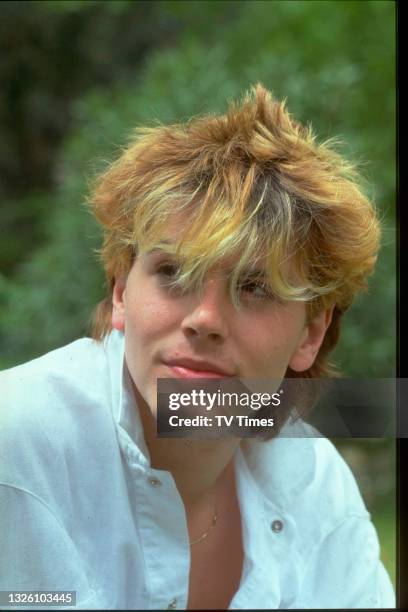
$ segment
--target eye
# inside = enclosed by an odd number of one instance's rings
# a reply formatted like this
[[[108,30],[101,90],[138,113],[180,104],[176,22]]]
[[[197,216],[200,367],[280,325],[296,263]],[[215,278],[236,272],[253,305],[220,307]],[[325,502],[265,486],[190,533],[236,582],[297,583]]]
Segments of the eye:
[[[162,262],[157,266],[156,270],[156,274],[157,274],[168,280],[175,279],[178,275],[180,271],[180,266],[173,262]]]
[[[273,299],[273,295],[270,290],[265,280],[264,279],[249,277],[240,282],[238,287],[239,291],[244,293],[251,297],[265,299]]]

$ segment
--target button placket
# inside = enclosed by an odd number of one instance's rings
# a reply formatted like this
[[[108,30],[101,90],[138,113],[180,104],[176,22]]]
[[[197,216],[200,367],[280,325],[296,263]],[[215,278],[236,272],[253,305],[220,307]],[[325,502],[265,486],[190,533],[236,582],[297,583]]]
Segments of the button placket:
[[[147,562],[146,571],[147,594],[149,601],[149,610],[166,609],[171,610],[184,609],[187,599],[189,572],[189,560],[184,546],[186,531],[182,502],[171,474],[157,472],[153,469],[146,469],[142,466],[135,474],[134,483],[135,491],[138,496],[135,506],[141,542]],[[177,554],[176,563],[169,563],[169,559]]]

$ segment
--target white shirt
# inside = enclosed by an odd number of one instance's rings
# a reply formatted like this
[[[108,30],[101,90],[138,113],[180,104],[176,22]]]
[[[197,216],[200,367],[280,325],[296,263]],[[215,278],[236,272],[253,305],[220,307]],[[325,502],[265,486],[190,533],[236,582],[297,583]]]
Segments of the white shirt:
[[[133,609],[185,609],[187,604],[190,555],[184,507],[170,472],[152,469],[124,358],[123,334],[113,331],[103,343],[82,339],[0,374],[0,590],[76,590],[76,608]],[[265,442],[247,438],[234,456],[238,495],[243,524],[244,562],[241,583],[230,604],[230,609],[261,608],[351,608],[396,607],[391,582],[379,558],[378,538],[350,470],[332,444],[326,438],[278,438]]]

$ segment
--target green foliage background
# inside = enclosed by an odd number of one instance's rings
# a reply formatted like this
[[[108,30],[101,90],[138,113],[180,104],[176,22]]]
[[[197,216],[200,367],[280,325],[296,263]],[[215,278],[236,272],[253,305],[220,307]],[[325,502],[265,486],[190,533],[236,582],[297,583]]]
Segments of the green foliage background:
[[[287,97],[289,110],[299,119],[311,123],[322,140],[337,135],[343,142],[343,153],[358,162],[366,180],[366,190],[376,203],[383,222],[383,243],[378,265],[367,295],[361,296],[346,316],[341,341],[335,355],[346,375],[353,377],[386,377],[395,375],[395,3],[386,1],[216,1],[90,1],[1,2],[0,11],[2,101],[0,105],[1,236],[0,247],[0,367],[11,367],[86,334],[93,307],[104,296],[104,280],[94,251],[100,244],[100,234],[85,206],[90,178],[118,155],[136,124],[184,120],[193,114],[225,110],[227,100],[238,97],[252,84],[260,81],[280,98]],[[393,469],[393,448],[388,441],[380,441],[373,452],[372,445],[363,442],[350,461],[355,472],[370,473],[373,455],[384,458],[378,469],[389,475]],[[377,502],[383,543],[387,539],[388,568],[393,572],[393,507],[390,500],[393,484],[385,475],[386,483],[371,503]],[[353,452],[339,443],[343,453]]]
[[[311,122],[321,138],[340,136],[345,154],[358,161],[367,180],[367,188],[380,209],[384,222],[383,248],[369,294],[360,298],[345,319],[343,338],[336,355],[348,375],[392,376],[395,369],[395,318],[394,224],[395,146],[394,4],[390,2],[239,1],[225,2],[175,2],[171,1],[149,3],[133,2],[65,2],[1,3],[13,6],[12,16],[0,9],[10,21],[25,22],[38,29],[37,39],[26,38],[26,54],[19,58],[16,72],[32,76],[21,85],[19,125],[7,125],[20,133],[20,142],[14,148],[16,169],[3,189],[0,291],[1,367],[13,365],[67,342],[86,332],[91,310],[104,293],[103,280],[93,251],[99,243],[99,234],[84,205],[89,177],[115,157],[136,124],[184,119],[196,113],[225,110],[227,100],[241,95],[250,85],[260,80],[279,97],[287,97],[290,111],[299,119]],[[133,57],[131,40],[121,32],[124,19],[135,26],[135,37],[145,30],[139,25],[146,11],[146,26],[154,32],[168,24],[168,38]],[[82,28],[89,37],[77,44],[76,56],[64,60],[67,52],[60,42],[56,56],[38,48],[55,22],[57,39],[67,37],[67,22],[73,31]],[[31,72],[36,53],[41,58],[44,72],[41,83]],[[57,145],[47,145],[47,127],[58,125]],[[16,85],[9,96],[9,107],[16,107]],[[48,155],[42,153],[46,169],[40,166],[37,156],[48,147]],[[0,156],[10,165],[10,147]],[[21,135],[21,123],[32,136]],[[36,131],[39,121],[45,128]],[[35,160],[31,167],[26,156]]]

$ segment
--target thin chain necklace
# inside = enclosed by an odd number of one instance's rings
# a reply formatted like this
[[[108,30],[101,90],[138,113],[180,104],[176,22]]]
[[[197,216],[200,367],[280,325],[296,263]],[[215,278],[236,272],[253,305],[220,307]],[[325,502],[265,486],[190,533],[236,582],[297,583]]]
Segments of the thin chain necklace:
[[[189,543],[190,547],[200,542],[206,538],[215,527],[217,523],[219,517],[218,510],[216,509],[212,519],[212,522],[208,530],[205,532],[198,538]]]

